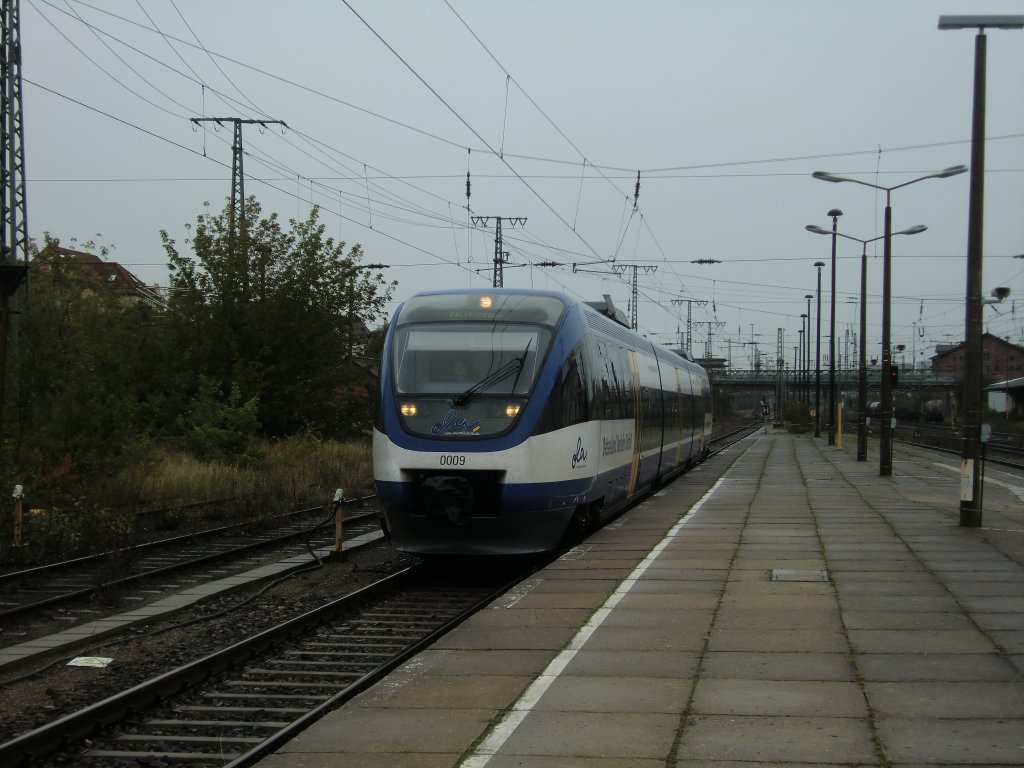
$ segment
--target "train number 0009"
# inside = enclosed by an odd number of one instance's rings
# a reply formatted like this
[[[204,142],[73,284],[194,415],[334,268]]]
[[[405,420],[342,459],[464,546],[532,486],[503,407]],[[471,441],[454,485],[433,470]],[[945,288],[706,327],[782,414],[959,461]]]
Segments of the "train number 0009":
[[[440,455],[440,466],[464,466],[466,462],[466,457],[463,455]]]

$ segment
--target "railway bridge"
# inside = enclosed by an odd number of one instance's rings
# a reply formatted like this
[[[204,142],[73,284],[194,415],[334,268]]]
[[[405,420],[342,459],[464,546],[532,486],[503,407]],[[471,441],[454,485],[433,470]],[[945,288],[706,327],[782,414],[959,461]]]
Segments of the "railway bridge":
[[[761,404],[768,403],[775,412],[794,402],[815,402],[816,370],[804,371],[758,369],[752,370],[733,369],[726,370],[710,367],[709,372],[713,387],[731,391],[734,412],[759,413]],[[941,400],[944,416],[948,416],[956,378],[953,374],[937,373],[927,370],[901,369],[893,389],[898,406],[901,400],[917,394],[919,401]],[[844,369],[836,371],[837,403],[841,402],[847,410],[856,410],[859,371]],[[880,398],[881,369],[876,367],[868,370],[868,403],[876,401]],[[821,395],[823,404],[828,401],[828,368],[821,370]]]

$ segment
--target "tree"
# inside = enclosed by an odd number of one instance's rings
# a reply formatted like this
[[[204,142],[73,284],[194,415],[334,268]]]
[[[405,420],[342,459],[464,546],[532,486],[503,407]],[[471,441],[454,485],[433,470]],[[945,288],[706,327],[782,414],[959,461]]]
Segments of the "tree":
[[[58,241],[46,234],[46,247],[35,253],[30,266],[31,301],[26,294],[19,298],[19,335],[9,391],[12,418],[6,419],[5,444],[20,472],[32,472],[37,494],[49,483],[54,490],[73,475],[97,484],[111,477],[125,461],[153,439],[175,428],[174,371],[165,365],[169,350],[162,310],[145,303],[109,284],[100,272],[84,267],[58,247]],[[97,250],[92,242],[77,246],[88,251]]]
[[[246,216],[237,233],[230,233],[228,212],[199,214],[189,242],[193,253],[181,253],[165,231],[161,233],[171,276],[170,320],[181,366],[194,377],[190,392],[197,393],[200,375],[216,383],[225,400],[236,387],[240,403],[256,400],[265,435],[282,436],[305,430],[326,436],[342,436],[371,421],[369,397],[354,418],[351,400],[355,393],[372,386],[364,369],[347,364],[353,332],[363,333],[365,324],[380,319],[395,283],[387,284],[382,275],[369,273],[361,264],[363,249],[327,238],[316,207],[305,221],[290,220],[290,231],[283,231],[275,213],[260,220],[261,208],[253,197],[246,202]],[[351,395],[339,399],[338,392],[347,392]]]

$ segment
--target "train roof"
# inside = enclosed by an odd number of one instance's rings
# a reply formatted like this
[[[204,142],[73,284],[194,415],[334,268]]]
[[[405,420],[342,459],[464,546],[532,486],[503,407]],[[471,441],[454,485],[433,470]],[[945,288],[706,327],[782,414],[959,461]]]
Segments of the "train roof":
[[[669,350],[655,344],[631,329],[623,312],[615,306],[610,295],[604,293],[602,301],[584,301],[570,296],[564,292],[543,289],[501,288],[459,288],[429,290],[416,293],[408,301],[434,296],[480,295],[507,296],[512,295],[544,297],[557,299],[566,306],[579,306],[585,313],[602,318],[605,324],[590,322],[592,328],[596,327],[613,336],[639,346],[647,346],[652,349],[657,357],[664,359],[680,358],[695,366],[700,367],[689,354],[684,351]],[[397,310],[396,315],[403,310],[401,305]]]

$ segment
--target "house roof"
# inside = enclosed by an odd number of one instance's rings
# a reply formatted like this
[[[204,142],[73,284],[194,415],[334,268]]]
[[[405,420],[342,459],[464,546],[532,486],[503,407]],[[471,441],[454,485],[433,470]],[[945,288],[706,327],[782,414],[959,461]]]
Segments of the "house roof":
[[[40,253],[40,257],[59,255],[72,264],[96,275],[101,282],[122,293],[133,294],[145,301],[156,306],[165,306],[165,300],[159,294],[159,290],[146,284],[118,262],[105,261],[95,254],[63,247],[50,243]]]
[[[933,355],[930,359],[934,361],[950,355],[959,351],[965,347],[965,343],[962,342],[954,345],[941,345],[936,348],[937,354]],[[1024,353],[1024,348],[993,334],[985,332],[982,337],[983,345],[986,340],[996,342]]]
[[[1024,377],[1016,378],[994,383],[988,386],[984,387],[984,391],[1006,391],[1016,389],[1024,389]]]

